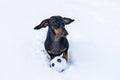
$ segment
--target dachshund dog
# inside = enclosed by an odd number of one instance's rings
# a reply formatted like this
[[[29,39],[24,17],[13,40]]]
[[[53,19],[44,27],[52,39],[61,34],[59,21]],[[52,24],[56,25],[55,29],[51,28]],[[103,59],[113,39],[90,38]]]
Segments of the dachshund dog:
[[[44,20],[38,25],[33,29],[38,30],[45,27],[48,26],[48,30],[46,39],[44,43],[45,48],[48,54],[50,55],[51,59],[51,61],[54,57],[59,56],[62,54],[64,56],[62,56],[67,62],[68,58],[68,51],[67,53],[69,46],[69,45],[68,41],[66,37],[68,34],[67,30],[65,29],[65,25],[67,25],[73,22],[74,20],[69,18],[58,16],[53,16],[49,18]]]

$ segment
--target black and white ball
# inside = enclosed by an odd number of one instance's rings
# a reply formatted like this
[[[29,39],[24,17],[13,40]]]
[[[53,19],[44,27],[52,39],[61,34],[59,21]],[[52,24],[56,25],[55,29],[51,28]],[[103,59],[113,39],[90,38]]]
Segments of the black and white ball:
[[[67,67],[67,63],[65,59],[60,56],[58,56],[56,57],[50,61],[50,67],[55,70],[59,72],[63,72]]]

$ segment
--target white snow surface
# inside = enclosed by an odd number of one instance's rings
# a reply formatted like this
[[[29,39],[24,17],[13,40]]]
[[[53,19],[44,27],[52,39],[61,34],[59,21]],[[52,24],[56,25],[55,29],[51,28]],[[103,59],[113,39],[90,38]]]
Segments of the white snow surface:
[[[120,0],[0,0],[0,80],[120,80]],[[64,17],[68,17],[76,20],[69,25],[66,26],[67,31],[68,29],[69,34],[67,37],[69,41],[70,46],[69,50],[69,54],[71,62],[71,64],[67,70],[61,73],[59,73],[49,68],[48,63],[44,49],[44,45],[43,44],[46,37],[47,28],[36,31],[32,29],[37,25],[43,20],[50,17],[56,15],[60,15]]]

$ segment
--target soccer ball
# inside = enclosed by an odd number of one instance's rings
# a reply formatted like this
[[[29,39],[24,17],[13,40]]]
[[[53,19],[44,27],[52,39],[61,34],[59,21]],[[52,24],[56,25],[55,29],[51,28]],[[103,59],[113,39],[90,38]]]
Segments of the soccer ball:
[[[56,71],[61,72],[63,72],[67,67],[67,63],[65,59],[63,58],[61,57],[63,56],[56,56],[55,58],[50,61],[50,67]]]

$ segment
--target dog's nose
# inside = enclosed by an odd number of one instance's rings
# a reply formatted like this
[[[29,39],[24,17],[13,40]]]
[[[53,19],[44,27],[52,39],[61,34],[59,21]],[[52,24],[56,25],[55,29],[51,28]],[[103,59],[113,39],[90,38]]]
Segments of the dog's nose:
[[[65,36],[69,35],[68,34],[68,32],[66,32]]]
[[[68,32],[66,31],[63,32],[63,37],[67,36],[68,34]]]

